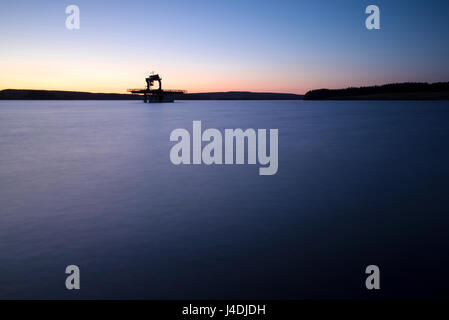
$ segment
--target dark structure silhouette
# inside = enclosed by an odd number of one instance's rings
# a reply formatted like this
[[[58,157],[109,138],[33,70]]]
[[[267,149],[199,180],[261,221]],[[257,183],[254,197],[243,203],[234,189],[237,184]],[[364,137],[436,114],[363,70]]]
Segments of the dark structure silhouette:
[[[156,81],[158,81],[159,85],[159,88],[157,90],[161,91],[162,89],[162,85],[161,80],[162,80],[158,74],[154,75],[149,75],[151,76],[145,79],[147,84],[147,90],[150,90],[150,87],[153,86],[153,82]]]
[[[172,102],[175,100],[175,95],[181,95],[186,92],[183,90],[162,90],[162,78],[157,74],[153,74],[146,78],[145,77],[146,85],[146,89],[128,89],[128,92],[131,92],[132,94],[143,95],[145,103],[149,102],[149,103]],[[153,84],[156,80],[159,85],[157,89],[152,89]]]
[[[143,98],[137,94],[98,93],[67,91],[16,89],[6,89],[0,91],[0,100],[139,100]],[[175,100],[302,100],[303,96],[294,94],[282,93],[253,92],[237,91],[232,91],[230,92],[216,92],[194,93],[175,93]]]
[[[195,93],[191,93],[185,94],[178,96],[176,94],[176,99],[183,100],[303,100],[303,95],[287,93],[261,92],[235,91],[229,91],[227,92],[215,92]]]
[[[0,100],[137,100],[142,98],[138,96],[130,94],[104,93],[95,93],[87,92],[71,91],[49,90],[41,90],[19,89],[7,89],[0,91]]]

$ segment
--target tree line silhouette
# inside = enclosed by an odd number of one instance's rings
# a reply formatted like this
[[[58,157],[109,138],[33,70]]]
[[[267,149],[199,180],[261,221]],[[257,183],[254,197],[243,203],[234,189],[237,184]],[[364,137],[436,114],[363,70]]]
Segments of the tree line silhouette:
[[[427,83],[407,82],[405,83],[395,83],[378,86],[355,87],[351,87],[344,89],[320,89],[308,91],[304,96],[304,100],[366,100],[384,100],[393,99],[408,100],[449,99],[449,82]]]

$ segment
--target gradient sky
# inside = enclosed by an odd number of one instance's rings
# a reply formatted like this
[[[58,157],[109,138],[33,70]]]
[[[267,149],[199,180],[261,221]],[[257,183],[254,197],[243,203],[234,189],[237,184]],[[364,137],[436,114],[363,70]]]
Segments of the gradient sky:
[[[449,21],[449,1],[412,1],[388,0],[358,1],[354,0],[304,1],[222,0],[192,1],[110,1],[38,1],[2,1],[0,5],[0,88],[72,90],[98,92],[125,92],[127,88],[143,87],[146,74],[152,70],[162,75],[164,88],[185,89],[192,92],[243,90],[303,93],[310,89],[327,87],[333,88],[407,81],[449,81]],[[381,12],[381,30],[371,32],[365,28],[365,7],[371,4],[379,5]],[[81,30],[71,31],[65,28],[65,7],[74,3],[80,7]]]

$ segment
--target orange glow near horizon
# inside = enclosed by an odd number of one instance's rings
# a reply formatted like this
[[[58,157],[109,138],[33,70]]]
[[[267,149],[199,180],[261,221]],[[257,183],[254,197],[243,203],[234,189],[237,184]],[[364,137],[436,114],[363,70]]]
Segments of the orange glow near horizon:
[[[334,66],[324,66],[313,68],[298,67],[287,70],[267,70],[261,74],[257,68],[237,66],[233,68],[223,68],[207,65],[201,67],[194,64],[185,66],[163,64],[155,71],[161,75],[164,89],[181,89],[191,93],[196,92],[212,92],[237,91],[271,92],[305,94],[308,90],[323,88],[339,88],[353,86],[381,84],[389,81],[379,76],[368,81],[354,76],[348,76],[344,79],[337,76],[342,70]],[[82,57],[75,59],[64,59],[60,57],[48,57],[37,60],[14,58],[2,59],[0,63],[0,90],[7,89],[26,89],[49,90],[78,91],[106,93],[127,93],[127,88],[145,88],[145,78],[151,70],[140,67],[145,64],[142,60],[134,63],[122,63],[118,60],[96,60]],[[398,82],[406,79],[396,78]]]
[[[143,70],[139,63],[133,64],[122,64],[112,61],[99,61],[75,59],[65,61],[61,59],[42,59],[37,61],[9,59],[0,63],[1,72],[0,77],[0,89],[22,89],[55,90],[113,93],[126,93],[127,88],[145,88],[145,78],[150,70]],[[350,81],[346,82],[330,77],[328,71],[319,70],[297,73],[291,71],[277,72],[271,71],[261,74],[256,70],[229,70],[213,68],[163,66],[158,70],[154,70],[163,78],[163,89],[181,89],[190,92],[250,91],[257,92],[277,92],[303,94],[309,90],[316,88],[346,86],[351,85]]]
[[[128,88],[145,88],[144,78],[153,70],[161,75],[164,89],[180,89],[195,92],[247,91],[260,92],[277,92],[303,94],[309,90],[320,88],[334,88],[364,84],[377,84],[374,77],[371,83],[365,83],[360,76],[346,75],[346,79],[339,77],[345,71],[343,66],[333,65],[312,60],[306,60],[296,65],[280,64],[270,64],[263,61],[228,61],[227,65],[215,60],[192,56],[182,62],[175,63],[177,60],[169,56],[155,57],[157,64],[149,65],[146,58],[138,57],[133,61],[128,60],[129,52],[117,52],[110,54],[99,52],[92,54],[87,51],[73,52],[68,50],[61,52],[49,49],[29,53],[24,50],[18,51],[13,55],[0,54],[0,89],[23,89],[56,90],[114,93],[126,93]]]
[[[150,70],[141,69],[139,63],[129,65],[111,61],[99,61],[76,59],[67,60],[59,59],[22,60],[12,58],[0,62],[0,67],[2,71],[0,75],[0,89],[23,89],[56,90],[116,93],[126,93],[127,88],[145,88],[145,78]],[[162,66],[159,70],[155,70],[163,79],[163,89],[181,89],[190,92],[244,91],[267,92],[279,92],[304,93],[309,87],[297,85],[302,81],[294,79],[284,78],[280,75],[266,74],[261,75],[251,70],[245,70],[241,72],[234,70],[219,70],[207,67],[203,68],[191,66],[183,67]]]
[[[153,63],[149,63],[145,56],[133,56],[133,52],[125,50],[117,51],[96,47],[91,51],[86,49],[77,51],[70,47],[57,50],[52,47],[37,49],[30,51],[20,45],[12,53],[0,52],[0,89],[26,89],[57,90],[114,93],[126,93],[128,88],[145,88],[144,78],[153,70],[161,75],[164,89],[180,89],[189,92],[213,92],[236,91],[272,92],[304,94],[309,90],[323,88],[338,88],[409,81],[428,81],[406,73],[400,73],[391,68],[384,72],[379,68],[369,73],[368,81],[365,72],[347,72],[350,64],[342,60],[338,63],[321,60],[319,56],[303,58],[292,64],[282,62],[274,63],[260,59],[238,59],[234,58],[223,63],[222,59],[191,53],[181,61],[175,57],[179,53],[168,51],[163,54],[154,53]]]
[[[3,55],[0,60],[0,90],[7,89],[28,89],[78,91],[109,93],[127,93],[127,88],[145,88],[145,78],[152,69],[161,75],[164,89],[181,89],[191,93],[196,92],[248,91],[259,92],[274,92],[304,94],[309,90],[323,88],[341,88],[351,86],[371,85],[397,81],[409,81],[411,78],[395,77],[381,73],[372,73],[369,80],[364,79],[364,74],[345,73],[346,66],[309,60],[297,65],[266,65],[262,68],[263,63],[243,62],[238,61],[233,64],[221,65],[213,61],[202,61],[199,57],[191,58],[185,63],[170,63],[170,58],[163,59],[156,66],[142,67],[148,65],[146,59],[141,58],[131,62],[126,59],[127,52],[117,55],[91,55],[85,52],[76,54],[56,54],[48,51],[40,54],[7,55]],[[417,77],[417,81],[423,81]]]
[[[0,52],[0,89],[31,89],[77,91],[111,93],[127,93],[127,88],[145,88],[145,77],[152,71],[159,73],[163,80],[163,89],[180,89],[189,92],[213,92],[236,91],[271,92],[304,94],[309,90],[323,88],[338,88],[409,81],[430,81],[414,74],[412,70],[401,73],[399,69],[378,67],[367,74],[362,68],[350,71],[354,62],[343,59],[326,60],[318,54],[304,56],[291,63],[281,60],[272,61],[267,58],[247,53],[243,56],[230,56],[225,61],[223,56],[216,57],[200,52],[182,52],[167,48],[164,52],[152,51],[147,53],[152,57],[150,63],[146,54],[136,53],[130,48],[105,47],[99,44],[91,43],[89,48],[79,47],[74,43],[67,42],[64,46],[36,46],[32,43],[26,46],[21,42],[6,51]]]

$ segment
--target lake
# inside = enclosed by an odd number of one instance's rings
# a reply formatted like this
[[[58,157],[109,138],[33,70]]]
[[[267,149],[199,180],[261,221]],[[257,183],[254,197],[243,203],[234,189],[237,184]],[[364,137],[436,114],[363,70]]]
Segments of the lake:
[[[178,101],[172,104],[145,104],[140,101],[0,101],[0,298],[60,298],[219,299],[284,299],[435,298],[448,297],[449,243],[449,102],[386,101]],[[170,133],[177,128],[192,130],[193,120],[200,120],[204,128],[279,129],[279,167],[276,175],[260,176],[259,165],[173,165],[170,159]],[[65,267],[72,264],[79,266],[81,273],[81,290],[70,291],[65,288]],[[381,291],[365,289],[365,267],[372,264],[379,266]]]

